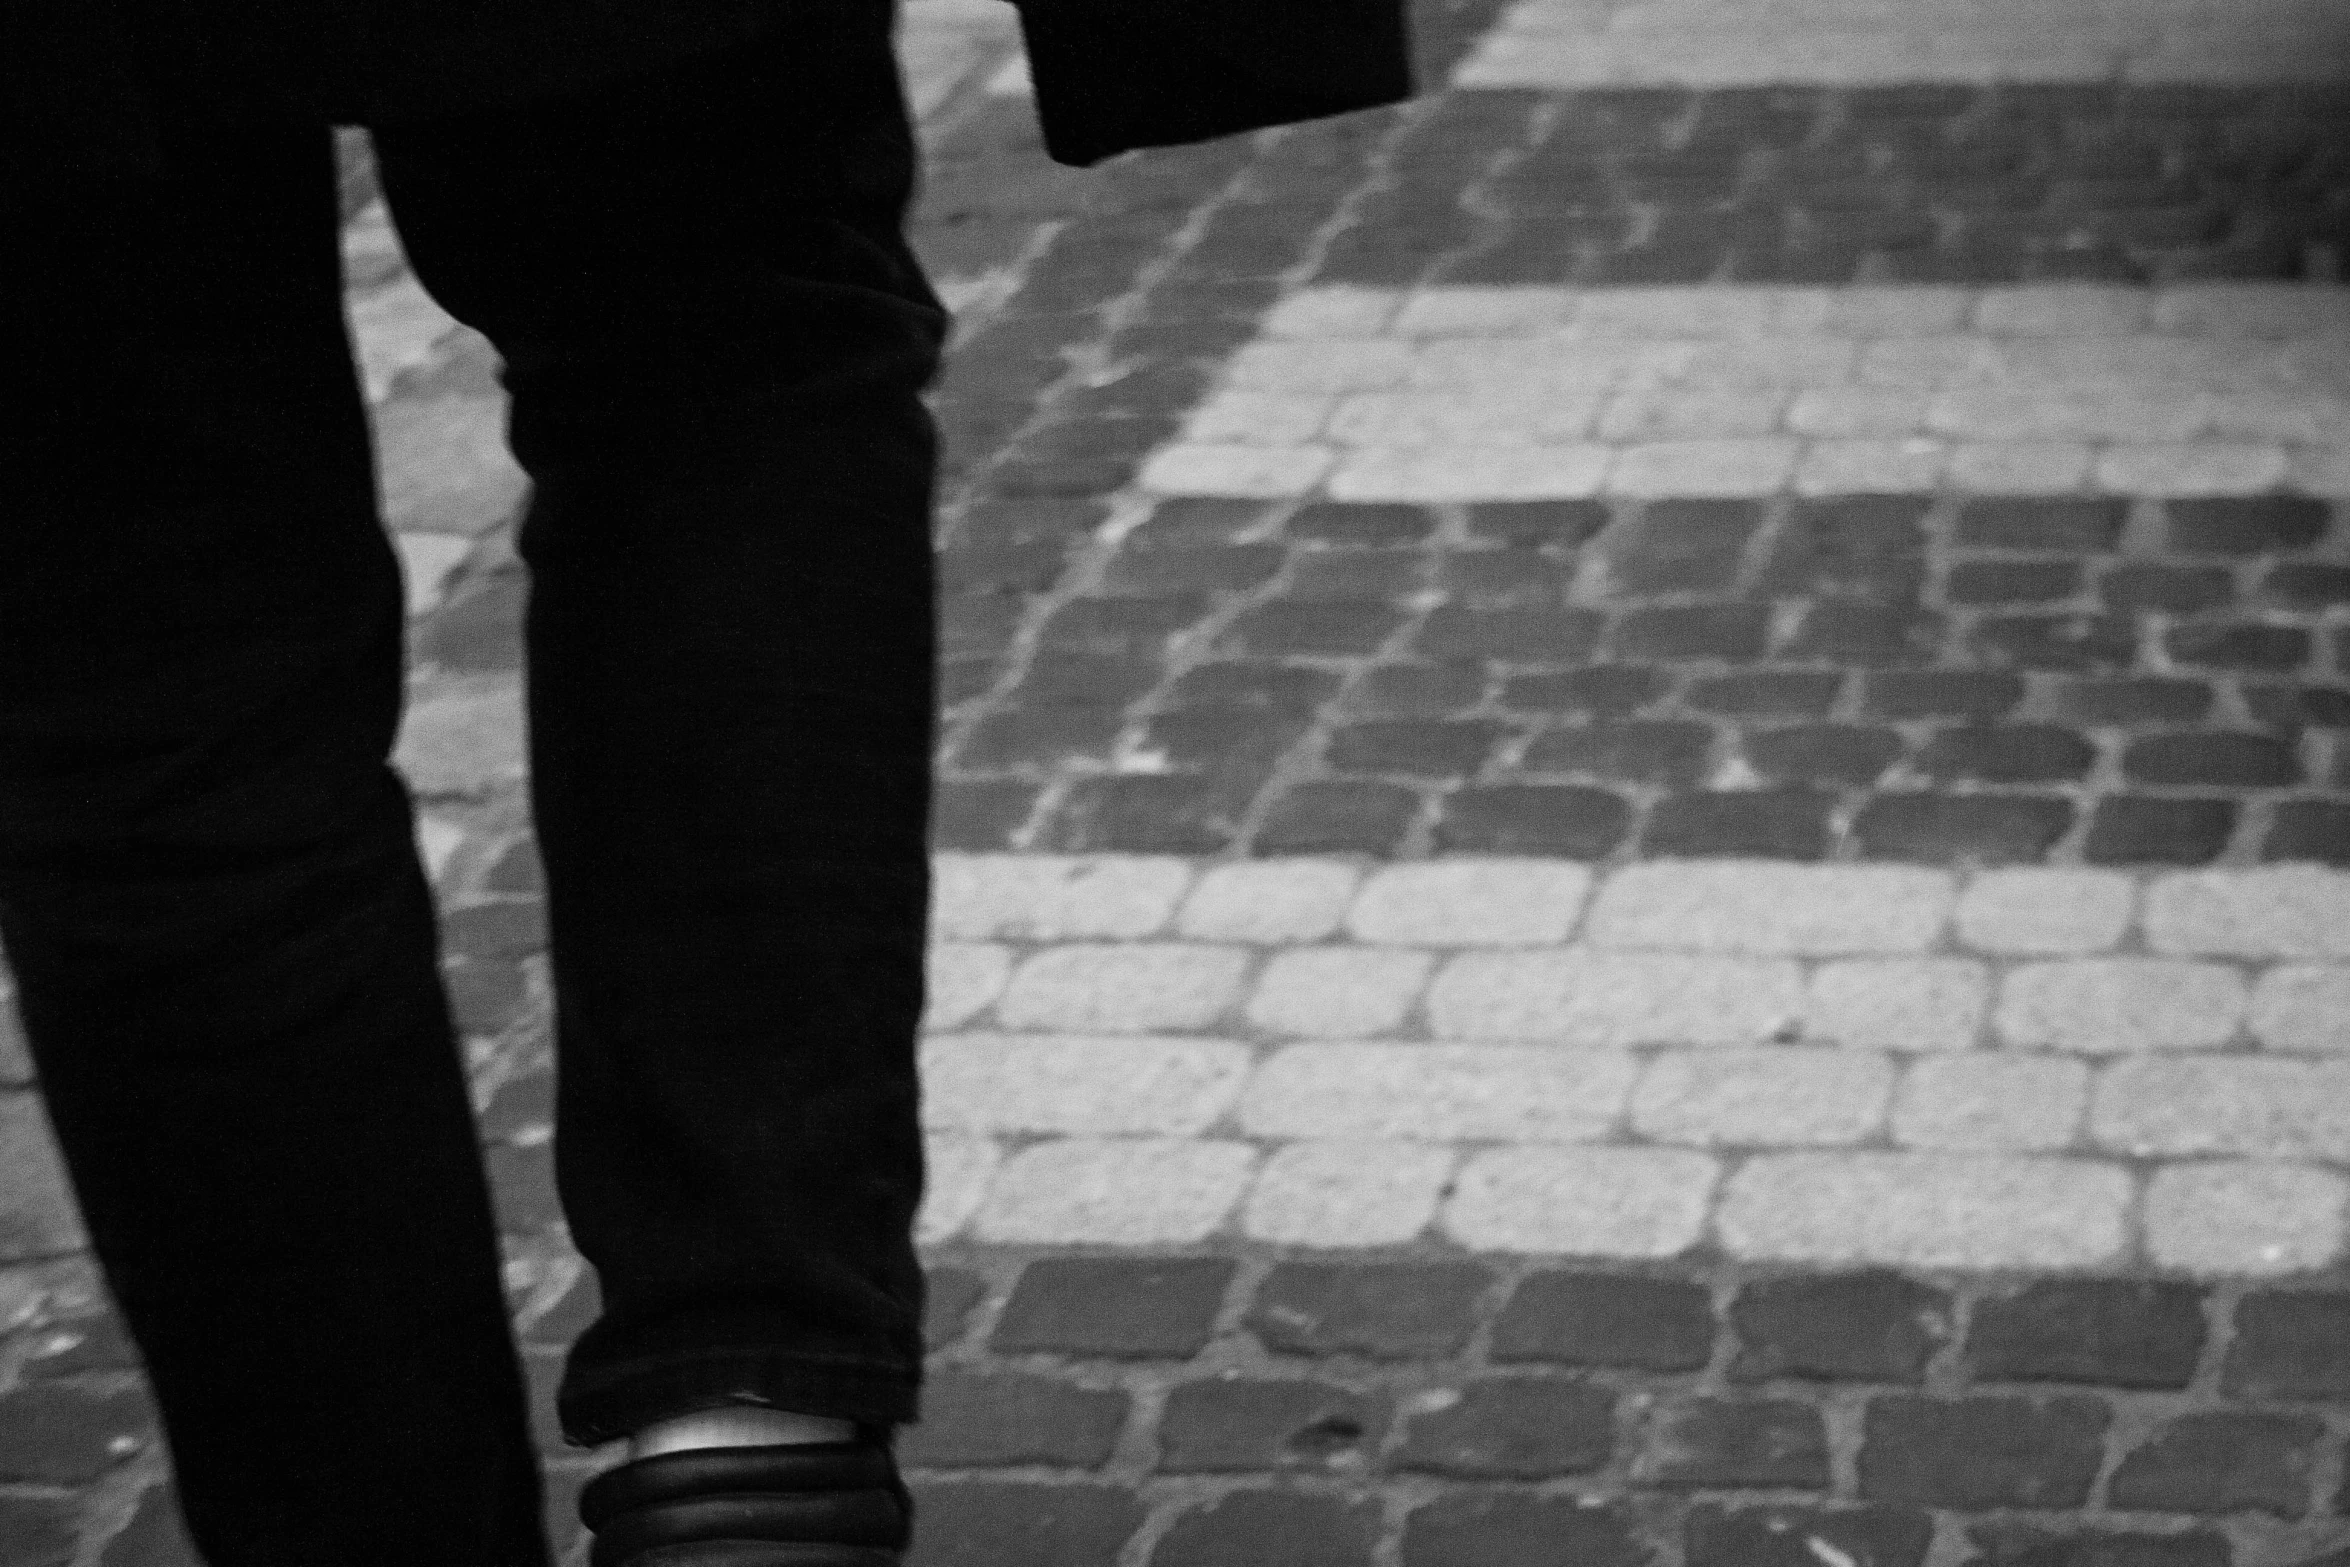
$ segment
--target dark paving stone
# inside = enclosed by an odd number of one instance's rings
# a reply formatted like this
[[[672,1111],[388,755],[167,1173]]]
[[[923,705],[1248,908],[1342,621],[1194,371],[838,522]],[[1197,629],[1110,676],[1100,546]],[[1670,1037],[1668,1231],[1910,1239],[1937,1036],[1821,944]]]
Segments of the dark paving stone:
[[[157,1440],[153,1412],[144,1386],[109,1388],[87,1386],[78,1381],[43,1380],[26,1384],[0,1397],[0,1481],[74,1486],[91,1480]],[[112,1448],[119,1440],[136,1445],[121,1452]]]
[[[1727,716],[1821,717],[1833,706],[1845,680],[1841,673],[1828,671],[1761,669],[1705,677],[1692,681],[1683,698],[1684,705],[1697,712]]]
[[[2116,497],[2075,498],[1979,496],[1967,499],[1960,507],[1952,537],[1959,546],[2095,554],[2114,550],[2128,517],[2128,500]]]
[[[78,1500],[69,1496],[0,1494],[0,1559],[16,1567],[66,1567],[75,1557],[78,1547],[80,1506]]]
[[[1254,589],[1277,575],[1287,561],[1287,553],[1277,545],[1256,545],[1186,549],[1121,550],[1105,567],[1104,586],[1110,593],[1146,595],[1194,591],[1241,592]],[[1040,592],[1059,576],[1058,565],[1038,583],[1021,585]]]
[[[1150,1567],[1369,1567],[1381,1521],[1377,1500],[1350,1501],[1324,1494],[1252,1489],[1231,1492],[1200,1509],[1182,1514],[1160,1539],[1149,1557]]]
[[[2035,863],[2070,829],[2074,807],[2062,798],[2030,795],[1956,795],[1905,793],[1879,796],[1863,806],[1852,828],[1866,857],[1940,864],[1966,860],[1994,863]]]
[[[1384,1395],[1366,1395],[1322,1380],[1262,1378],[1226,1373],[1180,1384],[1170,1391],[1159,1422],[1159,1469],[1164,1472],[1228,1472],[1325,1469],[1359,1463],[1378,1449],[1387,1428],[1388,1410]]]
[[[1533,1480],[1600,1469],[1611,1460],[1615,1438],[1613,1393],[1575,1378],[1506,1374],[1474,1378],[1454,1389],[1456,1401],[1434,1409],[1407,1409],[1402,1439],[1387,1460],[1394,1469],[1456,1478]]]
[[[1187,1359],[1208,1343],[1236,1266],[1230,1259],[1214,1257],[1137,1258],[1070,1257],[1038,1259],[1024,1267],[988,1339],[995,1351],[1152,1359]]]
[[[934,849],[971,852],[1000,851],[1010,847],[1012,834],[1026,821],[1041,790],[1037,784],[1015,779],[965,779],[943,778],[934,783],[930,835]]]
[[[1967,1527],[1966,1540],[1973,1550],[1961,1567],[2230,1567],[2232,1555],[2225,1536],[2204,1529],[2167,1533],[2109,1531],[2062,1533],[2018,1522],[2002,1521]]]
[[[1610,638],[1610,652],[1619,659],[1709,659],[1744,660],[1759,657],[1765,648],[1771,612],[1766,604],[1727,603],[1636,608],[1625,613]]]
[[[914,1529],[907,1567],[1095,1567],[1113,1560],[1142,1522],[1145,1510],[1131,1491],[1106,1485],[914,1480],[909,1484],[915,1498]]]
[[[2235,1335],[2223,1369],[2223,1387],[2230,1397],[2252,1401],[2311,1402],[2350,1398],[2350,1293],[2315,1291],[2264,1291],[2247,1295],[2235,1308]]]
[[[2201,1289],[2181,1282],[2053,1279],[2030,1283],[2011,1294],[1983,1297],[1975,1306],[1963,1357],[1971,1375],[1979,1381],[2056,1381],[2133,1388],[2184,1388],[2193,1377],[2207,1334]]]
[[[1654,1554],[1639,1542],[1632,1519],[1622,1509],[1564,1496],[1540,1496],[1521,1492],[1463,1488],[1413,1509],[1405,1521],[1401,1554],[1402,1567],[1527,1567],[1534,1563],[1572,1563],[1576,1567],[1650,1567]]]
[[[528,580],[518,573],[500,573],[442,607],[428,619],[413,640],[414,657],[453,672],[476,673],[519,669],[522,662],[521,628],[523,608],[528,596]]]
[[[2263,860],[2314,860],[2338,866],[2350,864],[2350,802],[2313,800],[2282,802],[2277,806],[2270,829],[2260,844]]]
[[[542,952],[546,944],[544,902],[534,897],[490,901],[442,911],[442,943],[445,951],[479,959],[511,958]]]
[[[1392,856],[1421,807],[1417,794],[1403,785],[1364,781],[1309,781],[1292,786],[1277,798],[1254,839],[1255,852],[1266,855],[1362,852],[1378,856]]]
[[[2121,795],[2098,800],[2081,852],[2088,863],[2105,865],[2152,864],[2192,866],[2210,863],[2225,850],[2236,828],[2238,803],[2227,799]]]
[[[1776,790],[1704,792],[1673,795],[1657,803],[1651,812],[1641,845],[1647,854],[1662,856],[1731,856],[1815,861],[1825,855],[1828,844],[1828,823],[1834,797],[1813,790],[1781,788]]]
[[[1449,604],[1432,610],[1413,635],[1414,650],[1430,658],[1488,658],[1512,662],[1577,663],[1587,659],[1597,645],[1603,618],[1592,611],[1537,608],[1486,608]]]
[[[1343,726],[1330,733],[1324,763],[1335,772],[1389,774],[1428,779],[1466,779],[1477,774],[1498,741],[1508,732],[1505,726],[1490,720],[1400,720],[1357,723]]]
[[[1727,591],[1737,583],[1747,542],[1762,523],[1759,503],[1733,500],[1662,500],[1646,506],[1635,521],[1612,532],[1604,545],[1609,584],[1614,591],[1628,594]]]
[[[1953,564],[1943,583],[1944,598],[1953,605],[1984,606],[2008,604],[2029,606],[2070,600],[2080,595],[2085,577],[2080,564],[2069,562],[2023,561],[1972,561]]]
[[[2271,496],[2171,499],[2165,503],[2168,545],[2181,552],[2241,555],[2310,548],[2324,538],[2331,518],[2328,503],[2310,497]]]
[[[1611,515],[1603,503],[1581,500],[1548,500],[1524,502],[1480,502],[1467,507],[1467,530],[1472,537],[1501,544],[1572,549],[1584,544],[1607,526]]]
[[[2153,735],[2131,742],[2121,759],[2123,776],[2132,782],[2159,785],[2271,787],[2295,784],[2302,779],[2302,764],[2294,746],[2281,736],[2238,731],[2212,731],[2200,733]]]
[[[521,1015],[529,1000],[527,981],[519,962],[509,959],[481,959],[457,956],[443,962],[443,981],[457,1026],[467,1035],[489,1035],[499,1033]]]
[[[1793,1400],[1735,1400],[1703,1398],[1667,1404],[1656,1411],[1634,1473],[1642,1481],[1668,1487],[1696,1489],[1826,1489],[1830,1481],[1826,1427],[1817,1406]]]
[[[1889,1395],[1872,1400],[1866,1412],[1859,1464],[1860,1495],[1867,1499],[1966,1509],[2003,1507],[2070,1508],[2084,1504],[2101,1463],[2103,1435],[2111,1417],[2103,1402],[2069,1395],[2041,1401],[2010,1397],[1974,1397],[1947,1401],[1911,1395]]]
[[[948,1346],[960,1339],[970,1314],[986,1293],[986,1281],[982,1276],[967,1269],[943,1265],[925,1269],[924,1338],[927,1346],[934,1350]]]
[[[1372,667],[1351,690],[1346,703],[1351,711],[1382,715],[1432,717],[1455,715],[1480,704],[1491,681],[1483,664],[1458,660],[1426,664],[1383,664]]]
[[[1604,721],[1542,732],[1526,749],[1520,764],[1526,771],[1586,774],[1609,782],[1687,787],[1702,777],[1714,734],[1710,728],[1698,723],[1632,720]]]
[[[1986,615],[1975,627],[1974,641],[1989,660],[2025,669],[2066,672],[2125,671],[2137,656],[2138,634],[2136,621],[2124,616],[2073,614]]]
[[[1259,1286],[1243,1324],[1275,1354],[1308,1355],[1355,1354],[1380,1359],[1428,1358],[1456,1353],[1471,1332],[1473,1306],[1492,1282],[1490,1270],[1472,1263],[1359,1263],[1282,1262],[1275,1265]]]
[[[2108,1505],[2119,1510],[2169,1513],[2224,1514],[2257,1510],[2290,1519],[2307,1513],[2323,1423],[2314,1417],[2203,1412],[2179,1417],[2125,1456],[2108,1484]]]
[[[1900,603],[1883,604],[1840,600],[1819,600],[1807,606],[1793,634],[1777,652],[1788,658],[1845,662],[1866,668],[1928,663],[1936,657],[1948,634],[1943,616]]]
[[[1396,504],[1356,504],[1324,502],[1308,505],[1290,516],[1283,524],[1283,532],[1292,539],[1339,546],[1387,546],[1420,542],[1434,530],[1435,519],[1424,507]]]
[[[1442,850],[1499,854],[1543,854],[1596,861],[1616,849],[1630,833],[1633,812],[1624,800],[1599,788],[1526,784],[1465,787],[1446,795],[1433,834]]]
[[[927,1371],[922,1399],[923,1419],[901,1429],[897,1442],[900,1459],[908,1467],[992,1467],[1034,1464],[1091,1469],[1106,1460],[1126,1420],[1130,1396],[1120,1390],[1084,1388],[1056,1378],[1009,1371],[974,1371],[940,1365]]]
[[[2110,568],[2099,576],[2098,594],[2107,609],[2123,613],[2156,611],[2167,614],[2191,614],[2227,603],[2235,591],[2231,573],[2224,568],[2158,564],[2132,564]]]
[[[1933,1517],[1922,1511],[1892,1507],[1812,1508],[1779,1506],[1737,1507],[1708,1502],[1691,1508],[1684,1523],[1685,1567],[1817,1567],[1824,1561],[1847,1563],[1852,1567],[1921,1567],[1933,1540]]]
[[[1259,779],[1173,775],[1096,776],[1077,780],[1050,826],[1048,847],[1063,852],[1216,853],[1231,845],[1238,835],[1242,816],[1260,783]]]
[[[2350,687],[2331,685],[2245,683],[2239,687],[2246,706],[2258,724],[2285,729],[2302,727],[2350,728]]]
[[[2078,731],[2051,725],[2008,724],[1972,726],[1938,730],[1916,756],[1913,765],[1920,774],[1938,781],[1963,780],[1996,783],[2044,783],[2077,780],[2086,775],[2096,759],[2096,748]]]
[[[1691,1281],[1543,1270],[1529,1275],[1515,1289],[1494,1323],[1489,1354],[1496,1363],[1531,1361],[1634,1368],[1665,1373],[1701,1370],[1710,1361],[1716,1326],[1710,1291]]]
[[[1664,671],[1653,666],[1598,663],[1576,669],[1512,676],[1504,683],[1500,699],[1502,705],[1513,710],[1558,714],[1564,716],[1625,717],[1661,699],[1670,683]]]
[[[1729,1369],[1732,1379],[1752,1382],[1784,1377],[1912,1383],[1921,1381],[1927,1363],[1953,1334],[1952,1302],[1948,1293],[1887,1271],[1774,1278],[1747,1283],[1733,1301],[1729,1315],[1740,1348]]]
[[[1891,719],[1954,718],[1991,719],[2010,713],[2024,698],[2024,683],[2020,677],[2007,673],[1971,670],[1931,671],[1873,670],[1864,678],[1863,707],[1869,713]]]
[[[1205,706],[1251,706],[1309,714],[1340,687],[1341,677],[1334,672],[1264,660],[1236,659],[1210,661],[1192,666],[1175,683],[1171,695],[1177,703]]]
[[[2249,623],[2230,624],[2200,624],[2173,628],[2164,637],[2165,650],[2171,659],[2185,666],[2287,674],[2309,664],[2314,644],[2312,634],[2304,628]]]
[[[2321,609],[2350,602],[2350,566],[2309,562],[2290,562],[2273,565],[2262,574],[2259,590],[2263,598],[2297,608]]]
[[[2164,677],[2138,677],[2134,678],[2062,680],[2053,685],[2053,704],[2064,717],[2089,724],[2192,723],[2204,717],[2215,703],[2213,689],[2206,681]]]
[[[1744,757],[1757,774],[1770,782],[1865,787],[1875,784],[1903,753],[1905,743],[1898,731],[1836,724],[1816,724],[1747,733],[1743,738]]]

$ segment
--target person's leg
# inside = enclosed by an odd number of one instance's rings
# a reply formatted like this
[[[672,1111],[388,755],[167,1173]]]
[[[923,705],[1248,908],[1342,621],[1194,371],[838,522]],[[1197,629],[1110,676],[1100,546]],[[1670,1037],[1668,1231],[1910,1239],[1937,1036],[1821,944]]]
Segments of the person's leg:
[[[915,1062],[928,891],[927,822],[934,723],[934,615],[929,517],[935,438],[919,394],[934,370],[946,322],[900,233],[914,156],[889,45],[889,0],[825,0],[770,41],[525,111],[375,127],[380,176],[420,280],[452,314],[482,330],[506,358],[513,449],[535,484],[518,545],[533,578],[526,621],[534,801],[548,881],[558,1040],[557,1180],[574,1236],[602,1283],[603,1314],[572,1349],[558,1407],[571,1442],[597,1446],[673,1417],[735,1402],[883,1426],[917,1416],[923,1283],[911,1233],[923,1179]]]
[[[0,144],[0,218],[9,251],[0,302],[0,738],[0,929],[49,1113],[96,1252],[154,1386],[191,1536],[211,1567],[544,1567],[540,1489],[475,1131],[438,968],[434,911],[413,843],[409,796],[388,763],[402,697],[402,602],[397,563],[376,517],[367,432],[342,317],[331,140],[322,126],[174,138],[181,162],[166,177],[57,183]]]

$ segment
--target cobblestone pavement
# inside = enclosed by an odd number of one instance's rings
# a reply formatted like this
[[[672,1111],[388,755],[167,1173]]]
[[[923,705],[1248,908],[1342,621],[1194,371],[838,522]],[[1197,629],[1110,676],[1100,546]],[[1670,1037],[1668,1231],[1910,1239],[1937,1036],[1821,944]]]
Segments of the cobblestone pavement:
[[[992,0],[913,0],[904,52],[932,163],[915,235],[962,324],[936,406],[950,449],[940,511],[947,660],[926,1075],[934,1373],[904,1451],[922,1499],[919,1567],[2350,1567],[2350,293],[2350,53],[2333,3],[1432,0],[1418,9],[1428,95],[1404,108],[1071,172],[1041,158],[1008,9]],[[352,312],[415,622],[404,768],[418,791],[551,1472],[550,1528],[577,1553],[573,1497],[592,1465],[551,1430],[559,1354],[595,1308],[551,1194],[551,1055],[537,866],[523,809],[512,514],[524,487],[500,445],[495,357],[421,294],[355,156],[347,199]],[[0,1563],[149,1567],[185,1562],[154,1422],[57,1177],[21,1047],[0,1036]]]

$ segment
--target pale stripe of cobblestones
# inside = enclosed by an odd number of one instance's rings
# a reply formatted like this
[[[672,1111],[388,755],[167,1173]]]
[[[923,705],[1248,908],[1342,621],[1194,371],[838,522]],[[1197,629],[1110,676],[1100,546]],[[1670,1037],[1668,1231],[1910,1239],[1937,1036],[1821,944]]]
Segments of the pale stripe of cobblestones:
[[[992,1005],[1003,990],[1013,969],[1011,949],[997,944],[944,942],[931,944],[927,954],[925,981],[925,1007],[921,1027],[930,1031],[959,1028]]]
[[[1193,1135],[1202,1132],[1229,1110],[1241,1091],[1250,1063],[1249,1048],[1236,1042],[1187,1038],[1026,1036],[971,1034],[932,1036],[920,1044],[924,1123],[933,1129],[981,1132]]]
[[[2046,7],[1981,0],[1923,0],[1906,6],[1734,6],[1718,0],[1519,0],[1453,71],[1454,86],[1475,89],[1580,89],[1629,86],[1710,88],[1780,84],[1867,86],[1937,83],[2217,82],[2252,83],[2335,78],[2350,55],[2350,21],[2320,0],[2251,0],[2232,8],[2145,5]]]
[[[1592,902],[1584,937],[1601,947],[1809,956],[1923,951],[1941,934],[1953,899],[1951,877],[1945,872],[1892,866],[1814,867],[1763,861],[1676,861],[1632,865],[1609,877]]]
[[[1247,949],[1234,946],[1163,942],[1078,944],[1048,947],[1022,961],[995,1006],[997,1021],[1009,1029],[1138,1032],[1205,1028],[1217,1021],[1239,1000],[1250,957]]]
[[[1781,1046],[1747,1049],[1666,1052],[1651,1062],[1633,1091],[1630,1107],[1631,1130],[1646,1140],[1703,1146],[1772,1147],[1841,1146],[1872,1140],[1882,1132],[1896,1074],[1888,1057],[1871,1052]]]
[[[1615,1050],[1540,1046],[1310,1042],[1277,1050],[1248,1080],[1235,1114],[1240,1127],[1252,1136],[1424,1141],[1584,1142],[1603,1138],[1614,1129],[1640,1069],[1631,1055]]]
[[[2158,876],[2147,890],[2144,923],[2148,945],[2160,952],[2201,955],[2285,958],[2350,957],[2350,872],[2301,864],[2231,871],[2181,872]]]
[[[1356,868],[1338,861],[1300,858],[1243,862],[1216,866],[1203,874],[1176,916],[1176,931],[1191,938],[1265,944],[1318,941],[1338,930],[1362,876]]]
[[[925,1188],[915,1223],[916,1240],[925,1245],[941,1243],[961,1231],[976,1213],[1002,1157],[1001,1147],[990,1139],[947,1135],[924,1138]]]
[[[423,531],[395,532],[391,538],[399,556],[404,593],[406,615],[412,619],[428,613],[442,602],[448,581],[473,550],[474,540],[458,534]]]
[[[2004,976],[1995,1024],[2006,1045],[2093,1053],[2196,1049],[2222,1046],[2234,1039],[2244,1008],[2244,983],[2236,969],[2220,964],[2144,958],[2102,958],[2021,965]]]
[[[1729,1179],[1715,1222],[1723,1248],[1739,1260],[1826,1264],[1868,1263],[1959,1269],[2098,1267],[2123,1260],[2129,1243],[2130,1177],[2119,1167],[2082,1160],[1929,1153],[1776,1153],[1754,1157]]]
[[[2350,1162],[2350,1061],[2307,1061],[2243,1055],[2197,1055],[2116,1061],[2102,1070],[2092,1096],[2089,1125],[2093,1141],[2115,1152],[2135,1156],[2181,1157],[2212,1154]]]
[[[1822,963],[1811,977],[1804,1031],[1807,1037],[1863,1048],[1908,1051],[1962,1050],[1979,1043],[1992,987],[1984,964],[1962,959],[1926,958],[1922,959],[1853,959]]]
[[[2254,1036],[2269,1050],[2283,1052],[2350,1052],[2350,965],[2295,965],[2277,966],[2262,976],[2252,995],[2249,1020]]]
[[[975,1239],[990,1243],[1162,1245],[1196,1244],[1221,1227],[1249,1186],[1260,1155],[1242,1143],[1177,1139],[1072,1137],[1034,1144],[1009,1157],[997,1171],[970,1227]]]
[[[2080,1135],[2088,1099],[2090,1068],[2086,1062],[2062,1057],[1981,1052],[1915,1060],[1905,1071],[1892,1112],[1891,1131],[1895,1144],[1918,1149],[1976,1152],[2036,1152],[2069,1149]]]
[[[1430,985],[1427,1007],[1433,1032],[1450,1038],[1537,1039],[1577,1045],[1687,1044],[1736,1045],[1792,1036],[1800,1029],[1804,1006],[1801,973],[1792,960],[1586,952],[1577,949],[1545,953],[1471,952],[1450,960]]]
[[[512,678],[448,684],[406,705],[392,761],[415,794],[482,797],[523,782],[528,772],[525,712],[521,686]]]
[[[1428,952],[1397,948],[1319,946],[1279,952],[1267,963],[1244,1010],[1250,1024],[1276,1034],[1333,1038],[1370,1036],[1400,1031],[1424,987],[1435,958]]]
[[[1553,861],[1463,858],[1382,866],[1371,873],[1356,894],[1344,918],[1347,930],[1361,941],[1394,945],[1444,947],[1543,945],[1564,941],[1574,926],[1591,886],[1591,873],[1581,865]]]
[[[1060,941],[1090,938],[1132,940],[1162,932],[1191,883],[1194,871],[1187,860],[1163,856],[982,854],[941,854],[934,856],[931,921],[934,937],[949,940],[1015,940]]]
[[[2084,284],[1926,291],[1912,304],[1880,290],[1848,304],[1819,288],[1716,284],[1589,290],[1557,287],[1302,291],[1281,302],[1263,336],[1239,350],[1177,438],[1145,464],[1144,485],[1165,494],[1297,496],[1320,484],[1337,500],[1434,502],[1552,497],[1930,491],[1945,484],[2010,493],[2060,493],[2090,482],[2121,494],[2255,494],[2295,474],[2350,471],[2350,394],[2322,366],[2350,340],[2350,314],[2332,301],[2342,290],[2271,282],[2213,294],[2181,287],[2123,290]]]
[[[2136,883],[2121,872],[2047,867],[2016,867],[1983,871],[1971,878],[1956,906],[1956,935],[1968,946],[1987,953],[2083,955],[2104,952],[2118,945],[2129,928],[2135,907]]]
[[[1483,1150],[1464,1162],[1438,1220],[1446,1236],[1477,1251],[1622,1258],[1676,1256],[1699,1242],[1718,1175],[1716,1160],[1694,1151],[1661,1149],[1522,1147]]]
[[[2254,1276],[2293,1273],[2330,1267],[2343,1257],[2346,1221],[2350,1221],[2350,1182],[2334,1172],[2293,1164],[2224,1161],[2170,1166],[2153,1173],[2144,1202],[2147,1254],[2156,1266],[2207,1274]]]
[[[1372,1247],[1404,1244],[1418,1237],[1431,1222],[1458,1157],[1451,1147],[1400,1141],[1328,1140],[1296,1142],[1278,1149],[1263,1165],[1241,1213],[1241,1230],[1251,1238],[1274,1243],[1327,1248]]]

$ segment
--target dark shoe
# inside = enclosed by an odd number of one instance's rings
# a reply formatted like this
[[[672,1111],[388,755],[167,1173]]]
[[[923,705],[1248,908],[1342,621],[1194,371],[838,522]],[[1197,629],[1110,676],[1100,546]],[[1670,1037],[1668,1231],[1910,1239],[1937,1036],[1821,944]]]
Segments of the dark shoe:
[[[594,1478],[580,1494],[582,1522],[594,1533],[590,1567],[900,1567],[911,1532],[913,1502],[897,1471],[886,1427],[860,1427],[857,1441],[697,1449],[665,1453],[625,1463]]]

